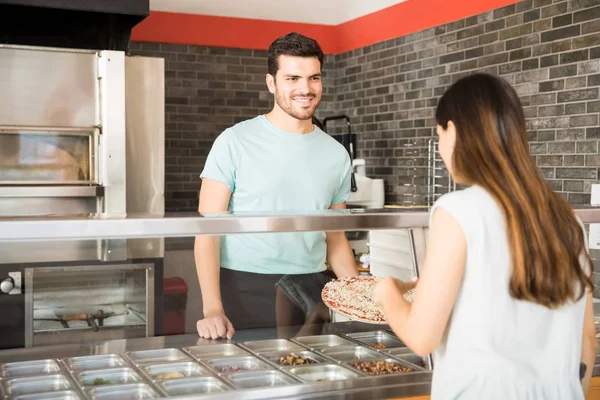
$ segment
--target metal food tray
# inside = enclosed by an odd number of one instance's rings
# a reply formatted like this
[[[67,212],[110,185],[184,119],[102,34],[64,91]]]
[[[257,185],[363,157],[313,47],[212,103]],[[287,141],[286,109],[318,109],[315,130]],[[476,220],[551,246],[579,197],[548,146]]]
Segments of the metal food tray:
[[[305,347],[286,339],[271,339],[269,340],[264,340],[244,342],[243,345],[254,353],[258,354],[276,351],[298,351],[305,350]]]
[[[84,398],[81,395],[71,390],[65,391],[58,391],[52,392],[38,393],[13,397],[12,400],[80,400]]]
[[[46,374],[59,372],[60,368],[56,361],[51,359],[40,360],[21,362],[17,362],[2,364],[0,366],[0,377],[12,377],[32,375]]]
[[[150,385],[143,383],[133,384],[112,386],[98,387],[89,390],[88,393],[89,397],[93,400],[134,400],[155,398],[159,398],[160,396]]]
[[[384,350],[394,348],[402,347],[406,347],[404,343],[401,342],[399,338],[394,335],[384,331],[377,331],[375,332],[370,332],[347,334],[347,336],[358,342],[366,345],[370,347],[373,344],[380,344],[385,346],[385,348],[379,350]]]
[[[323,348],[331,347],[349,345],[355,344],[349,340],[336,335],[315,335],[313,336],[307,336],[295,338],[294,341],[311,349],[315,350],[325,349]]]
[[[146,350],[126,353],[127,357],[134,363],[137,365],[150,364],[178,361],[190,361],[190,357],[179,349],[173,348],[167,348],[169,349]]]
[[[250,353],[238,346],[234,344],[218,344],[214,345],[208,345],[188,347],[182,349],[194,357],[200,360],[208,360],[216,358],[250,355]]]
[[[321,350],[321,352],[330,358],[338,362],[347,363],[354,361],[361,361],[380,360],[386,358],[386,355],[380,353],[373,349],[358,345],[354,346],[346,346],[334,347]]]
[[[209,375],[209,372],[204,368],[195,362],[190,361],[188,362],[176,362],[165,364],[161,364],[145,366],[141,368],[144,374],[151,380],[179,379],[205,375]],[[174,372],[178,372],[184,376],[180,377],[170,377],[166,378],[160,377],[160,375],[172,373]]]
[[[410,353],[392,354],[390,351],[390,354],[394,355],[396,358],[427,370],[431,370],[432,369],[430,365],[428,357],[422,357],[414,353]]]
[[[288,375],[281,371],[270,370],[268,371],[260,371],[242,372],[231,374],[227,377],[228,381],[235,387],[239,389],[246,389],[264,387],[271,387],[298,384],[300,381]]]
[[[301,351],[296,351],[292,352],[288,351],[281,351],[266,353],[262,353],[261,357],[278,366],[284,368],[295,367],[303,365],[312,365],[331,362],[328,359],[314,352],[307,350],[303,350]],[[316,362],[291,366],[289,365],[280,365],[280,358],[290,355],[290,353],[293,353],[299,357],[303,356]]]
[[[271,369],[272,367],[265,362],[254,356],[246,356],[242,357],[233,357],[209,360],[206,364],[219,373],[229,374],[244,371],[249,371]]]
[[[295,375],[304,382],[334,381],[352,379],[360,378],[362,375],[357,371],[348,369],[340,365],[332,364],[320,365],[302,366],[289,369],[288,372]]]
[[[37,393],[66,390],[71,388],[71,385],[68,379],[62,374],[53,374],[55,375],[37,376],[22,378],[14,378],[5,380],[2,384],[4,390],[4,394],[8,396],[15,395]]]
[[[160,383],[161,387],[168,396],[179,396],[199,394],[206,394],[223,392],[231,390],[229,386],[217,378],[209,376],[204,377],[184,378],[181,379],[164,381]]]
[[[104,355],[84,356],[81,357],[63,358],[62,360],[69,370],[76,372],[101,369],[122,367],[126,365],[126,363],[124,359],[118,355],[114,354],[108,354]]]
[[[357,362],[377,361],[393,363],[399,366],[412,369],[412,371],[391,373],[389,374],[381,374],[379,375],[366,372],[354,367],[353,362],[346,363],[349,367],[355,369],[360,373],[369,376],[381,376],[392,375],[403,374],[421,371],[424,371],[424,369],[406,362],[407,361],[403,361],[393,358],[381,358],[383,359],[369,360],[361,360]]]
[[[76,374],[75,377],[81,386],[88,387],[96,387],[118,385],[141,382],[142,378],[131,368],[114,368],[112,369],[96,370],[88,371],[84,371]],[[113,383],[103,383],[97,384],[93,382],[97,379],[102,379]]]

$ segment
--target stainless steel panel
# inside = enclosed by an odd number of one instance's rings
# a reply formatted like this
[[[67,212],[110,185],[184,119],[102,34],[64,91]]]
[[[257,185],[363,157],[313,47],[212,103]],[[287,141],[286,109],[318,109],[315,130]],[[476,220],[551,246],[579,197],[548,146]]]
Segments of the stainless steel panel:
[[[286,339],[272,339],[268,340],[262,340],[256,341],[244,342],[243,345],[252,351],[258,354],[269,352],[278,351],[294,351],[305,350],[305,348],[297,344]]]
[[[194,362],[173,362],[175,363],[153,365],[142,367],[143,371],[152,379],[157,380],[175,379],[187,377],[192,377],[204,375],[208,375],[210,373],[198,364]]]
[[[152,387],[147,384],[141,383],[140,384],[120,385],[109,387],[100,387],[89,390],[88,394],[91,399],[98,400],[135,400],[155,398],[159,398],[160,396]]]
[[[108,369],[85,371],[75,374],[75,377],[82,386],[93,387],[108,385],[118,385],[141,382],[142,378],[131,368],[115,368],[111,369]]]
[[[262,353],[261,357],[277,365],[285,367],[292,366],[316,364],[329,362],[329,360],[322,356],[314,352],[310,351],[297,351],[293,352],[285,351],[276,351],[278,352]],[[290,356],[299,359],[302,364],[297,364],[291,365],[289,360],[285,360]]]
[[[406,347],[396,336],[388,333],[384,331],[377,331],[375,332],[362,333],[348,334],[347,336],[361,343],[378,350],[382,350],[390,348],[402,347]]]
[[[198,217],[153,218],[130,216],[126,218],[107,218],[100,216],[92,218],[43,218],[31,220],[0,219],[0,241],[45,240],[62,239],[97,239],[164,237],[187,237],[197,235],[218,235],[240,233],[327,231],[336,231],[405,228],[415,226],[427,226],[429,214],[425,212],[408,212],[370,213],[359,210],[345,210],[341,211],[329,210],[308,215],[246,216],[235,216],[229,217],[205,215]]]
[[[100,186],[16,186],[8,187],[0,187],[0,198],[24,198],[47,197],[94,197],[103,196],[104,191],[104,187]]]
[[[37,376],[24,378],[15,378],[6,380],[2,382],[5,395],[16,395],[33,393],[37,393],[70,389],[71,385],[64,375],[58,374],[54,375]]]
[[[79,357],[65,358],[62,359],[63,363],[72,371],[78,372],[82,371],[102,369],[120,367],[127,365],[124,359],[118,355],[114,354],[108,354],[104,355],[100,355]]]
[[[1,364],[0,367],[0,377],[11,377],[42,374],[48,374],[58,372],[60,369],[55,360],[39,360],[37,361],[21,362]]]
[[[314,336],[308,336],[295,338],[294,340],[305,346],[306,346],[312,349],[323,349],[329,347],[342,346],[355,344],[351,341],[336,335],[316,335]]]
[[[396,356],[396,355],[413,353],[413,352],[410,348],[406,347],[397,347],[399,348],[394,348],[386,350],[383,350],[384,353],[388,353],[392,355]]]
[[[384,359],[386,356],[372,349],[366,347],[360,346],[341,346],[339,347],[334,347],[323,349],[321,350],[323,354],[337,361],[346,363],[351,362],[357,360],[365,360]]]
[[[59,215],[84,216],[92,215],[97,212],[97,198],[87,197],[67,197],[59,198],[49,197],[27,198],[0,198],[0,208],[2,217],[33,217]]]
[[[179,396],[216,393],[225,392],[231,390],[231,388],[223,382],[214,377],[201,377],[197,378],[186,378],[175,380],[161,382],[160,384],[164,391],[170,396]]]
[[[254,371],[250,372],[242,372],[229,375],[228,380],[232,382],[235,387],[241,389],[266,387],[283,386],[296,384],[300,383],[297,380],[287,375],[280,371]]]
[[[138,365],[169,362],[176,361],[188,361],[190,360],[189,356],[178,349],[174,348],[167,348],[169,349],[148,350],[133,352],[127,352],[126,355],[131,361]]]
[[[211,368],[220,373],[231,373],[245,371],[271,369],[270,365],[253,356],[246,356],[244,357],[233,357],[210,360],[206,362]]]
[[[61,391],[41,393],[17,396],[12,398],[11,400],[77,400],[84,399],[77,392],[69,390],[70,391]]]
[[[218,345],[195,346],[191,347],[187,347],[183,349],[194,357],[203,360],[208,360],[216,358],[228,357],[235,356],[240,356],[249,355],[250,353],[234,344],[216,344]]]
[[[40,49],[31,49],[0,47],[0,125],[11,125],[73,127],[92,127],[98,124],[96,113],[98,86],[97,57],[96,53],[84,53],[48,51]]]
[[[116,51],[102,51],[98,60],[98,73],[101,78],[100,83],[101,96],[100,103],[102,132],[98,155],[98,182],[106,188],[102,213],[108,216],[123,217],[127,215],[126,206],[126,144],[125,64],[124,53]]]
[[[362,376],[358,373],[338,365],[329,364],[331,365],[307,366],[298,367],[287,370],[292,374],[298,376],[302,381],[307,382],[336,381],[340,380],[355,379]]]

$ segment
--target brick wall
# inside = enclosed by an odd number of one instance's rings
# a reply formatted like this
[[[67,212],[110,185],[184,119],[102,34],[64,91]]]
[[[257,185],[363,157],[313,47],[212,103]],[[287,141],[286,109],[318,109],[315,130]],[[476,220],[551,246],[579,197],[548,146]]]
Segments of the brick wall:
[[[589,203],[590,184],[599,182],[600,156],[598,152],[600,100],[600,4],[598,0],[526,0],[499,9],[332,57],[326,60],[324,71],[325,95],[317,116],[345,113],[351,117],[353,130],[357,135],[357,156],[367,159],[367,175],[385,179],[386,201],[390,204],[414,203],[425,204],[431,201],[430,184],[436,183],[435,193],[447,192],[448,178],[439,160],[431,160],[430,140],[434,137],[434,113],[438,98],[450,84],[465,75],[479,70],[501,75],[515,86],[525,107],[531,150],[542,172],[557,192],[561,193],[573,204]],[[213,140],[221,131],[237,122],[270,110],[273,101],[265,86],[266,54],[260,51],[146,43],[133,43],[131,53],[166,58],[166,211],[192,211],[196,209],[200,181],[198,177]],[[330,133],[346,131],[342,124],[335,124]],[[442,176],[432,183],[432,175]]]
[[[199,176],[213,142],[222,131],[238,122],[271,111],[274,97],[268,92],[265,81],[267,62],[265,51],[151,43],[132,43],[130,54],[165,58],[166,121],[165,134],[165,208],[167,212],[197,211],[200,182]],[[328,115],[333,108],[335,82],[334,57],[324,67],[324,94],[319,113]]]
[[[542,172],[555,190],[561,193],[573,204],[589,203],[590,184],[599,182],[600,157],[598,153],[600,98],[600,2],[596,0],[526,0],[502,8],[336,56],[336,109],[351,115],[358,138],[358,156],[367,159],[368,175],[385,179],[387,203],[424,203],[428,201],[428,143],[435,133],[434,113],[438,98],[450,84],[465,75],[478,70],[501,75],[517,89],[525,108],[531,150]],[[439,191],[446,191],[447,180],[441,178]]]

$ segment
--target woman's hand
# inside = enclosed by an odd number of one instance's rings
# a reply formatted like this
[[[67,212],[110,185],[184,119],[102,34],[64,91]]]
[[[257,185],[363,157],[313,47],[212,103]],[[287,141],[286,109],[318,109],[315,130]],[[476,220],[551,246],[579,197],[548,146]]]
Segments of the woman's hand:
[[[382,308],[386,305],[395,303],[403,300],[403,297],[406,292],[412,289],[416,286],[417,281],[416,279],[406,282],[390,277],[382,278],[375,287],[373,297],[373,301]]]

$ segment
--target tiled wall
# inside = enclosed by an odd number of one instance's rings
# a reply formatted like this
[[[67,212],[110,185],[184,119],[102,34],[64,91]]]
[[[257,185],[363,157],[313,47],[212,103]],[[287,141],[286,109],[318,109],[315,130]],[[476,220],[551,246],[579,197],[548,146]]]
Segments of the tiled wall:
[[[200,183],[199,176],[214,139],[225,129],[240,121],[268,112],[272,109],[273,96],[268,92],[265,81],[267,62],[265,51],[151,43],[131,43],[131,54],[165,58],[166,107],[165,154],[166,158],[165,195],[166,212],[197,211]],[[335,58],[331,57],[324,67],[324,83],[325,89],[320,114],[328,115],[333,107],[333,92],[335,88],[333,62]]]
[[[434,132],[434,113],[438,98],[450,84],[460,77],[475,71],[484,71],[500,75],[514,85],[525,107],[531,149],[542,172],[555,190],[564,194],[573,205],[589,203],[590,183],[599,183],[598,169],[600,162],[598,151],[600,101],[599,96],[600,74],[600,0],[525,0],[509,6],[337,56],[336,107],[352,116],[358,139],[358,155],[367,160],[367,174],[385,179],[387,203],[426,202],[428,177],[427,145]]]
[[[598,151],[600,100],[600,0],[525,0],[509,6],[329,58],[325,66],[325,95],[318,117],[341,113],[349,115],[358,140],[357,155],[366,159],[368,175],[385,179],[387,204],[427,203],[429,181],[429,140],[433,137],[435,123],[433,117],[437,100],[447,87],[458,78],[475,71],[486,71],[503,76],[518,90],[525,108],[532,152],[541,170],[556,191],[562,193],[573,204],[589,203],[590,184],[599,182],[600,155]],[[222,130],[236,122],[269,111],[272,99],[265,86],[266,54],[262,51],[144,43],[133,43],[131,53],[166,58],[166,142],[166,211],[191,211],[196,209],[200,172],[212,141]],[[447,181],[442,179],[436,191],[445,192]],[[336,125],[331,131],[346,131],[341,125]]]

